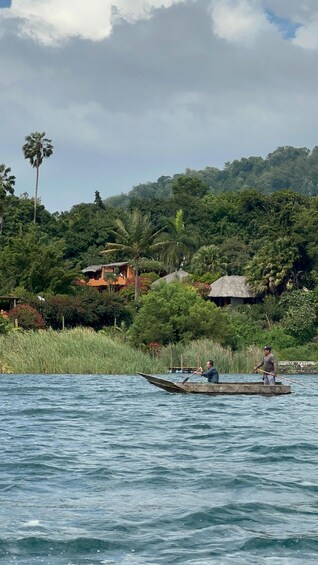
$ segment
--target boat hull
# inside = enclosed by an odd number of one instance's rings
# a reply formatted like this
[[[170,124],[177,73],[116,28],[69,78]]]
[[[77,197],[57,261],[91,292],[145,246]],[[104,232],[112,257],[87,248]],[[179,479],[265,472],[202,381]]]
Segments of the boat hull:
[[[189,382],[182,384],[182,382],[174,382],[151,375],[142,373],[137,373],[146,379],[149,383],[170,393],[192,394],[221,395],[254,395],[271,396],[282,395],[291,393],[291,387],[282,384],[266,385],[260,382],[232,382],[213,384],[215,383],[197,383]]]

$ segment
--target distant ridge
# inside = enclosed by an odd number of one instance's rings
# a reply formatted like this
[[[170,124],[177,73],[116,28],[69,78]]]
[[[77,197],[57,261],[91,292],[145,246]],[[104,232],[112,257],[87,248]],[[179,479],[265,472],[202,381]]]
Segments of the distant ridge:
[[[265,194],[271,194],[283,189],[290,190],[308,196],[318,196],[318,145],[311,150],[304,147],[300,148],[289,146],[280,146],[265,158],[253,156],[230,162],[226,162],[223,169],[209,166],[201,170],[186,169],[184,173],[177,173],[172,176],[161,176],[154,182],[144,183],[134,186],[129,192],[107,198],[105,202],[117,207],[127,207],[132,200],[169,199],[172,194],[172,186],[175,180],[181,176],[186,175],[200,180],[207,184],[209,191],[213,194],[231,191],[237,192],[245,189],[254,188]]]

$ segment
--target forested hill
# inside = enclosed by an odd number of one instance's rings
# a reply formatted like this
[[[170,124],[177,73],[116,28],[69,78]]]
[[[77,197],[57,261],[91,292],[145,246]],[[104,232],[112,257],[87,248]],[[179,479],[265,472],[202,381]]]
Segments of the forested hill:
[[[318,196],[318,145],[312,151],[306,148],[296,148],[289,146],[279,147],[265,158],[253,156],[225,163],[224,170],[213,167],[207,167],[202,170],[195,170],[187,169],[184,174],[201,180],[209,186],[209,191],[213,194],[229,191],[239,191],[249,188],[255,188],[265,194],[271,194],[282,189],[288,189],[309,196]],[[182,174],[176,174],[172,177],[163,175],[157,181],[136,185],[130,192],[109,198],[106,202],[116,207],[125,207],[135,200],[150,199],[154,197],[161,199],[170,198],[172,194],[172,184]]]

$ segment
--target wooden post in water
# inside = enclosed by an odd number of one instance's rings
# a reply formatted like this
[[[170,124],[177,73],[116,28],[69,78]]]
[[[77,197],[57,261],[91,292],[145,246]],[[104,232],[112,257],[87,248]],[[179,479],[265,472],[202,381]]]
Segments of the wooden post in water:
[[[181,353],[180,358],[180,363],[181,369],[181,373],[183,373],[183,356]]]

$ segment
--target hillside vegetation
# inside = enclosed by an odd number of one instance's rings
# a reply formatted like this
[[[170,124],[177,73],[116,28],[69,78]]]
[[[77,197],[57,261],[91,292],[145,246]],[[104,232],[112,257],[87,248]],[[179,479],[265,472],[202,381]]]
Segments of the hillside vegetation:
[[[104,201],[97,190],[90,203],[75,204],[70,211],[52,214],[38,201],[35,208],[34,199],[25,194],[18,197],[14,193],[14,176],[6,165],[0,166],[0,204],[2,232],[0,236],[0,296],[18,296],[20,305],[5,318],[0,315],[0,332],[2,340],[19,340],[19,333],[13,331],[14,324],[25,330],[55,330],[91,327],[93,341],[105,329],[123,340],[126,346],[150,356],[156,363],[169,365],[164,353],[168,347],[188,347],[192,343],[205,339],[217,346],[236,354],[269,343],[285,357],[316,359],[318,325],[318,149],[280,147],[265,158],[251,157],[227,163],[223,170],[208,167],[203,171],[187,171],[183,174],[159,178],[157,182],[134,187],[128,194]],[[207,299],[210,284],[222,275],[244,275],[257,297],[257,304],[219,309]],[[136,274],[120,292],[112,292],[111,284],[103,294],[85,285],[81,270],[89,265],[129,260]],[[151,287],[153,280],[180,268],[188,272],[190,276],[181,283]],[[27,361],[45,334],[40,332],[24,359],[26,367],[43,373],[46,369],[44,356],[39,366]],[[112,371],[112,365],[103,366],[82,359],[82,365],[76,365],[79,372]],[[63,369],[73,372],[76,355],[70,359],[65,351]],[[58,362],[50,361],[49,368],[62,366],[58,355]],[[3,363],[11,366],[3,347]],[[57,337],[49,333],[52,345]],[[144,370],[149,366],[146,356]]]

